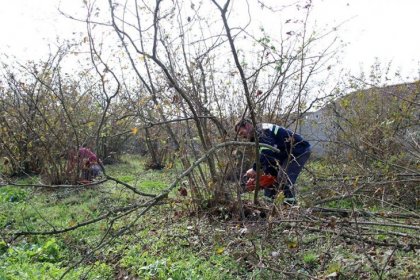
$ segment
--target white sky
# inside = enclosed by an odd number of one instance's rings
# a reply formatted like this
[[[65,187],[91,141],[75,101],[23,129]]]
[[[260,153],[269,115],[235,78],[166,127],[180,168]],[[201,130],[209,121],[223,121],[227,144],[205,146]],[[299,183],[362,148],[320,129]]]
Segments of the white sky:
[[[342,27],[340,34],[349,45],[346,49],[344,63],[352,70],[359,70],[361,65],[367,67],[373,64],[376,56],[382,62],[387,62],[392,61],[394,66],[400,67],[403,73],[411,73],[414,78],[419,79],[420,59],[420,38],[419,34],[420,20],[419,14],[420,10],[420,0],[415,0],[315,0],[315,8],[313,16],[323,23],[326,23],[331,25],[339,23],[347,19],[351,19]]]
[[[420,59],[420,38],[419,34],[420,20],[420,0],[313,0],[314,8],[311,17],[321,26],[329,25],[331,27],[349,19],[345,25],[341,27],[340,36],[350,44],[346,48],[342,63],[344,67],[356,72],[363,66],[365,69],[373,63],[376,57],[381,61],[385,63],[392,60],[394,66],[400,68],[406,76],[410,76],[411,80],[419,79]],[[48,42],[54,42],[56,37],[66,38],[71,37],[73,32],[85,31],[83,26],[58,14],[57,8],[60,3],[63,10],[70,13],[83,7],[83,0],[0,0],[1,5],[0,14],[0,52],[16,56],[22,59],[37,59],[48,53]],[[273,24],[267,20],[267,25]]]

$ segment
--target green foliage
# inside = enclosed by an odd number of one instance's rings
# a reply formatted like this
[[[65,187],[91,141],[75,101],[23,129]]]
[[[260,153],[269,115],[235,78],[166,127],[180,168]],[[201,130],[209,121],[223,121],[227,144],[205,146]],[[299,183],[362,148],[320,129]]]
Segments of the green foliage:
[[[416,189],[417,182],[406,180],[401,180],[400,174],[405,172],[415,174],[418,167],[417,147],[418,129],[418,106],[420,82],[382,87],[374,81],[377,86],[366,89],[366,84],[360,83],[362,86],[355,84],[353,92],[331,103],[324,109],[326,125],[331,132],[331,137],[334,143],[329,145],[328,165],[338,167],[327,170],[314,170],[315,174],[320,174],[331,179],[337,178],[335,184],[331,186],[322,195],[328,197],[343,193],[343,189],[333,187],[336,185],[347,186],[347,193],[349,188],[356,189],[359,184],[358,180],[365,182],[369,182],[363,191],[364,196],[373,198],[369,204],[379,200],[406,205],[416,209],[418,193]],[[382,74],[378,72],[379,65],[374,65],[371,78],[373,81]],[[375,186],[374,181],[388,182]],[[334,193],[327,193],[334,188]],[[359,82],[364,80],[359,78]]]
[[[168,245],[162,243],[160,247],[150,251],[145,251],[141,248],[134,248],[127,252],[121,261],[122,266],[128,269],[133,273],[142,279],[166,279],[171,278],[175,280],[190,279],[233,279],[232,272],[236,270],[236,265],[230,257],[223,255],[215,254],[207,258],[200,257],[189,251],[175,245],[164,253],[159,251],[164,249]]]
[[[315,253],[311,252],[308,252],[303,255],[303,262],[307,265],[311,267],[316,265],[317,263],[318,265],[319,257]]]
[[[50,263],[33,263],[21,260],[23,261],[21,262],[6,263],[7,266],[0,270],[0,279],[5,279],[9,280],[18,279],[24,280],[41,279],[57,279],[62,275],[63,271],[55,265]]]
[[[92,270],[89,274],[88,279],[97,280],[104,280],[108,279],[110,280],[114,279],[114,272],[113,268],[109,265],[105,263],[97,261],[94,265]]]
[[[51,238],[43,240],[39,239],[33,243],[24,243],[14,246],[9,246],[3,241],[0,242],[0,279],[59,279],[66,269],[63,265],[62,261],[70,256],[59,240],[55,238]],[[93,265],[93,269],[83,267],[70,271],[66,279],[80,279],[88,270],[87,279],[113,279],[113,270],[108,264],[97,262]],[[84,234],[91,234],[91,232]]]
[[[56,239],[52,238],[53,239],[46,240],[45,243],[23,244],[20,246],[15,246],[8,248],[5,258],[6,256],[9,261],[18,262],[24,260],[28,260],[32,262],[44,262],[55,263],[60,261],[61,257],[61,251]]]
[[[35,255],[34,256],[38,261],[43,262],[47,262],[54,263],[59,261],[61,257],[60,250],[60,248],[55,238],[53,238],[48,240],[41,246],[43,247],[38,248]]]
[[[19,202],[25,199],[26,198],[27,192],[23,189],[16,187],[2,187],[4,188],[0,188],[0,201],[3,202],[13,202],[11,203]]]
[[[8,248],[8,247],[7,243],[3,240],[1,240],[0,243],[0,255],[6,252]]]
[[[2,264],[0,264],[0,279],[11,280],[19,279],[20,280],[29,280],[38,279],[53,280],[58,279],[62,276],[66,269],[57,264],[46,262],[30,262],[24,259],[19,260],[21,261],[11,262],[8,260]],[[72,270],[66,275],[65,279],[76,280],[82,279],[97,280],[110,280],[114,279],[114,273],[112,267],[104,263],[96,262],[93,266],[93,270],[89,267],[82,267]]]
[[[60,253],[60,248],[55,238],[47,240],[42,244],[23,244],[20,246],[15,246],[9,247],[5,253],[0,256],[0,263],[3,263],[4,267],[0,271],[0,279],[52,279],[59,276],[60,269],[54,264],[60,261],[61,256]]]
[[[342,265],[338,262],[333,262],[329,263],[329,264],[327,268],[327,273],[330,274],[336,272],[336,273],[340,273],[342,270]]]
[[[54,236],[25,236],[10,243],[0,242],[0,279],[58,279],[74,263],[99,244],[105,233],[115,234],[129,223],[132,230],[93,254],[88,261],[69,271],[64,279],[114,279],[118,276],[143,279],[281,279],[285,276],[279,270],[299,272],[299,277],[335,274],[349,280],[354,274],[350,268],[359,266],[361,257],[356,244],[336,246],[342,240],[317,232],[299,234],[288,223],[272,224],[268,231],[264,222],[246,225],[250,228],[242,234],[236,223],[224,223],[219,216],[214,220],[208,220],[206,215],[191,217],[184,204],[180,204],[177,199],[170,198],[168,204],[153,208],[144,216],[138,219],[137,212],[130,216],[123,217],[111,225],[107,220]],[[34,230],[39,231],[65,228],[99,216],[117,207],[130,205],[138,199],[129,190],[111,181],[94,188],[78,189],[63,189],[50,191],[31,188],[25,189],[26,197],[18,203],[0,201],[0,221],[5,236],[20,231]],[[144,163],[136,157],[127,157],[124,163],[113,165],[107,170],[111,176],[121,178],[124,173],[135,181],[138,187],[155,191],[175,177],[171,170],[154,171],[142,169]],[[405,261],[406,267],[389,269],[386,273],[397,279],[413,277],[415,254],[394,254]],[[314,170],[331,171],[327,163],[319,161],[313,164]],[[369,264],[364,264],[360,269],[367,275],[372,276]],[[378,249],[377,255],[382,256],[384,250]],[[6,190],[22,190],[6,186]],[[274,268],[278,271],[268,269],[265,265]],[[230,211],[227,206],[223,211]],[[265,264],[260,266],[262,259]],[[303,181],[310,180],[309,176]]]
[[[164,189],[167,185],[164,183],[160,181],[144,181],[140,183],[140,185],[143,189],[152,190],[159,190]]]
[[[131,175],[122,175],[124,176],[119,176],[117,179],[123,182],[127,183],[131,182],[135,180],[135,177]]]
[[[0,212],[0,228],[2,228],[6,226],[9,220],[9,218],[6,213],[2,212]]]
[[[167,187],[172,178],[173,174],[173,170],[163,169],[165,170],[155,170],[149,169],[145,170],[145,165],[147,164],[147,160],[134,155],[125,155],[121,158],[122,162],[117,165],[111,165],[107,166],[107,172],[113,173],[116,178],[124,182],[129,183],[138,187],[147,192],[157,192]]]
[[[332,201],[326,204],[327,206],[331,208],[344,209],[351,209],[354,204],[351,199],[342,199],[338,200]]]

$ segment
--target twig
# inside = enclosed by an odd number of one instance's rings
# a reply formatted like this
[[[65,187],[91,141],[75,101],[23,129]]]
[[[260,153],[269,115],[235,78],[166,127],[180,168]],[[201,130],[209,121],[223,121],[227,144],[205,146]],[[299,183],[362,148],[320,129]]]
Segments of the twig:
[[[345,233],[338,233],[337,231],[312,227],[307,227],[305,228],[311,231],[322,232],[338,235],[347,238],[359,241],[361,241],[367,244],[380,246],[387,247],[397,247],[398,249],[402,249],[407,247],[414,248],[420,248],[420,244],[415,243],[405,244],[397,244],[393,243],[381,242],[379,241],[366,239],[359,236],[357,236]]]
[[[154,198],[153,200],[149,201],[145,204],[145,209],[144,209],[139,213],[134,221],[130,224],[122,228],[114,235],[108,240],[107,241],[103,240],[103,242],[93,249],[88,254],[84,255],[81,259],[71,266],[67,268],[67,270],[63,273],[59,279],[63,279],[67,273],[80,264],[86,259],[94,254],[95,252],[109,244],[118,237],[124,235],[138,220],[141,217],[147,212],[154,206],[158,204],[161,200],[167,197],[167,193],[162,193],[162,194]],[[132,212],[134,211],[130,211],[128,212]]]
[[[381,212],[371,212],[362,210],[362,211],[357,210],[353,212],[351,210],[347,209],[328,208],[316,207],[315,207],[308,209],[314,212],[325,214],[337,214],[348,217],[351,214],[357,214],[358,216],[371,217],[373,216],[387,218],[397,218],[401,219],[410,218],[420,218],[420,215],[414,213],[406,214],[408,213],[403,213]]]
[[[395,247],[390,255],[389,255],[382,268],[379,276],[379,279],[383,279],[383,274],[385,271],[387,265],[391,259],[397,249],[396,247]]]
[[[71,231],[100,221],[110,217],[115,213],[124,212],[115,218],[120,218],[121,216],[126,215],[141,207],[145,207],[149,206],[150,202],[145,202],[147,203],[140,204],[136,204],[125,207],[117,208],[119,209],[114,209],[94,219],[83,222],[67,228],[57,230],[55,229],[51,231],[23,231],[15,233],[14,236],[13,240],[17,239],[19,236],[32,235],[52,235],[59,234]]]
[[[307,277],[310,279],[318,279],[310,275],[300,272],[292,272],[281,270],[268,266],[265,267],[259,267],[261,268],[265,268],[272,271],[279,273],[281,273],[289,277],[292,277],[294,279],[299,277],[296,276],[301,275]]]
[[[350,198],[357,194],[363,187],[364,189],[364,185],[361,185],[360,187],[355,190],[351,193],[343,195],[333,197],[317,201],[316,201],[311,205],[318,205],[328,203],[334,201]]]
[[[399,232],[389,231],[384,230],[375,228],[374,230],[379,233],[375,233],[377,234],[382,233],[387,235],[391,235],[403,237],[411,238],[420,240],[420,236],[415,236],[404,233]],[[361,227],[361,229],[368,230],[372,230],[372,228],[366,227]]]
[[[388,227],[395,227],[402,228],[411,229],[415,230],[420,231],[420,227],[416,226],[407,225],[401,224],[391,224],[372,222],[367,222],[359,221],[355,222],[349,221],[337,221],[338,224],[355,224],[368,225],[372,225]]]
[[[380,277],[380,273],[378,265],[376,263],[368,253],[366,248],[365,245],[366,242],[361,238],[361,229],[360,229],[358,221],[356,216],[353,216],[356,227],[356,228],[358,235],[360,238],[356,238],[356,240],[361,240],[362,242],[362,244],[363,252],[366,257],[372,266],[378,277]],[[355,211],[355,203],[353,198],[351,201],[352,202],[351,204],[353,212]]]
[[[142,196],[152,197],[156,197],[158,195],[153,194],[145,193],[138,190],[134,187],[122,181],[108,175],[104,174],[108,180],[111,180],[126,187],[135,193]]]
[[[60,185],[37,184],[18,184],[10,182],[7,183],[8,185],[17,187],[27,187],[46,188],[54,189],[67,188],[82,188],[86,187],[95,186],[106,182],[108,180],[106,179],[102,179],[104,180],[96,181],[95,181],[91,183],[80,185],[68,185],[64,184]],[[0,187],[7,186],[7,185],[0,185]]]

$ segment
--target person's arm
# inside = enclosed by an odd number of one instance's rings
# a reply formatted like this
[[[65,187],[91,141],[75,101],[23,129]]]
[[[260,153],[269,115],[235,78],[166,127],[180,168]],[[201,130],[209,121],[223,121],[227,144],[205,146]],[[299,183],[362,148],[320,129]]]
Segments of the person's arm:
[[[277,158],[275,152],[269,149],[265,149],[260,152],[260,158],[261,170],[266,174],[276,175],[277,174],[276,169],[277,171]],[[254,178],[256,175],[256,163],[254,163],[252,169],[254,173]],[[251,170],[250,173],[252,173]]]
[[[83,158],[82,161],[82,167],[83,169],[87,169],[90,167],[90,163],[91,164],[89,159],[87,158]]]
[[[96,164],[98,160],[97,155],[91,151],[89,149],[88,158],[90,163],[92,164]]]
[[[251,178],[255,178],[256,176],[256,171],[252,168],[248,170],[247,171],[245,175],[246,177]]]

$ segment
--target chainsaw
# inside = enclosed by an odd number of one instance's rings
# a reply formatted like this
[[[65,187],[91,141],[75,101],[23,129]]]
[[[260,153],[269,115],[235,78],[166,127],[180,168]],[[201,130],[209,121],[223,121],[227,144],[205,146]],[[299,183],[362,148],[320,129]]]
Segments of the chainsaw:
[[[256,184],[256,178],[250,178],[247,176],[243,176],[241,182],[241,186],[242,192],[250,192],[255,190]],[[275,185],[277,181],[275,177],[269,174],[264,174],[260,176],[260,189],[264,189]]]

